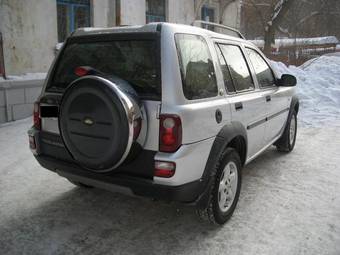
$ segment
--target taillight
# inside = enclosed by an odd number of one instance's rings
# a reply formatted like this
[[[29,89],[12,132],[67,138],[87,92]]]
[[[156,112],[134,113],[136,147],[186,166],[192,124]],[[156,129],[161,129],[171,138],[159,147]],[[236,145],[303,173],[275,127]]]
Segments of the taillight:
[[[33,119],[33,125],[35,128],[40,130],[41,129],[41,125],[40,110],[40,106],[39,102],[35,102],[34,104]]]
[[[133,136],[133,140],[136,140],[138,137],[140,133],[141,129],[142,122],[141,118],[137,118],[139,119],[134,120],[133,124],[134,130]]]
[[[174,162],[159,161],[155,161],[155,165],[154,176],[159,177],[168,178],[172,177],[175,173],[175,170],[176,166]]]
[[[161,114],[160,117],[159,139],[159,150],[162,152],[174,152],[181,146],[182,140],[182,128],[181,121],[180,117],[176,115],[166,114]]]

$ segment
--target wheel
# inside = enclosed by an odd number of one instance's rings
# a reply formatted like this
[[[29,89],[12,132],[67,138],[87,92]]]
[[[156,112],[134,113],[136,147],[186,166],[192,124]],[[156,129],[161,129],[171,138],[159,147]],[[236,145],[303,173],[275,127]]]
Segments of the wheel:
[[[283,134],[276,144],[277,150],[281,152],[291,152],[294,148],[296,140],[297,128],[297,115],[296,111],[293,111],[290,116],[286,126]]]
[[[67,179],[68,181],[76,186],[83,188],[93,188],[93,186],[91,186],[84,184],[80,182],[72,181],[74,180]]]
[[[241,187],[241,170],[242,166],[240,158],[237,152],[233,148],[228,148],[222,156],[217,165],[217,169],[216,173],[214,177],[213,186],[210,190],[210,196],[208,204],[206,208],[201,209],[197,209],[197,213],[202,219],[207,220],[214,224],[222,225],[231,217],[234,211],[239,198],[240,191]]]

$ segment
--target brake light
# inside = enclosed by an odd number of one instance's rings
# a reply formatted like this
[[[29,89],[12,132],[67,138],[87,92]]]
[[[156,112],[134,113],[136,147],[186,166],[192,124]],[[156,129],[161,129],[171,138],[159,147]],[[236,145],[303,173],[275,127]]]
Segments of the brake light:
[[[161,114],[160,117],[159,141],[159,150],[162,152],[174,152],[181,146],[182,140],[182,128],[181,121],[180,117],[176,115],[166,114]]]
[[[91,69],[90,67],[84,66],[79,66],[75,68],[74,71],[75,74],[80,77],[84,76],[90,73]]]
[[[172,177],[175,173],[176,164],[173,162],[159,161],[155,161],[155,165],[154,176],[159,177],[168,178]]]
[[[33,125],[35,128],[40,130],[41,129],[41,125],[40,110],[40,106],[39,102],[35,102],[34,104],[33,119]]]

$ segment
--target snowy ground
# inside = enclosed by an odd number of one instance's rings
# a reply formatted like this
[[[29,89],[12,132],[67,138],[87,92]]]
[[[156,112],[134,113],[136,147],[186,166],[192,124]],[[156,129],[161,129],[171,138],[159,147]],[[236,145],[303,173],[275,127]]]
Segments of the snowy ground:
[[[15,122],[0,126],[0,254],[149,254],[318,254],[340,255],[340,149],[339,90],[340,82],[339,57],[326,57],[307,64],[303,68],[277,66],[285,71],[289,70],[297,75],[299,82],[298,90],[302,99],[299,131],[295,150],[289,154],[278,153],[273,146],[243,170],[243,181],[240,200],[234,215],[228,223],[222,227],[212,227],[198,221],[191,207],[178,204],[170,204],[109,193],[98,189],[86,190],[75,187],[64,179],[40,167],[29,150],[26,132],[31,124],[30,119]]]
[[[340,133],[338,127],[300,128],[295,151],[289,154],[282,154],[271,148],[244,169],[242,189],[239,203],[234,215],[224,227],[212,227],[198,221],[191,207],[152,201],[144,198],[136,198],[110,193],[96,189],[86,190],[75,187],[64,179],[40,167],[28,150],[26,131],[31,124],[31,120],[23,120],[0,128],[0,225],[0,253],[4,255],[23,254],[159,254],[325,254],[340,254],[340,164],[339,149]]]

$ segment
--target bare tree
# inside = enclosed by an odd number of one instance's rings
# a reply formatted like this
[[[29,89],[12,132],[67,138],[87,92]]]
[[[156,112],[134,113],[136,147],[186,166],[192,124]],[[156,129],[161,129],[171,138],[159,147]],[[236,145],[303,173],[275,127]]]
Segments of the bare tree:
[[[272,13],[271,18],[266,24],[264,38],[264,51],[266,54],[270,54],[271,50],[271,44],[276,42],[275,41],[275,33],[278,28],[283,20],[285,15],[291,7],[294,2],[294,0],[279,0],[276,4],[274,8]]]

